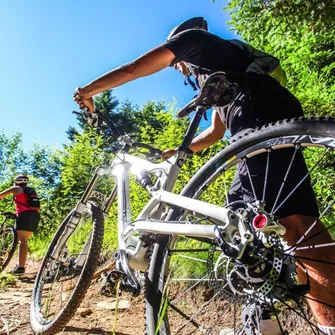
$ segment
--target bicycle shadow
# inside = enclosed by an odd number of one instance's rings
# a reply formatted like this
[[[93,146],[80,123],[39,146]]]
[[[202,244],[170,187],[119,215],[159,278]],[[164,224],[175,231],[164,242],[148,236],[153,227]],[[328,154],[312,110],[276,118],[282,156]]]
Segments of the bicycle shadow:
[[[27,273],[29,274],[25,273],[27,274],[23,274],[19,276],[17,276],[17,279],[24,283],[29,284],[34,284],[36,276],[36,273],[30,273],[32,274]]]
[[[121,335],[132,335],[128,333],[118,332],[113,333],[112,331],[101,329],[103,328],[97,328],[93,329],[89,328],[84,328],[72,326],[67,326],[63,329],[63,333],[80,332],[87,332],[87,334],[91,334],[106,335],[114,335],[112,334]]]

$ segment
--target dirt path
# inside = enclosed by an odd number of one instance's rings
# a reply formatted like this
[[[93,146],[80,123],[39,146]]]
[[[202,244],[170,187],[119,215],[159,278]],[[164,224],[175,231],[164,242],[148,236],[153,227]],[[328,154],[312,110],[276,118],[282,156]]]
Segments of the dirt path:
[[[4,328],[0,333],[0,335],[7,335],[4,325],[5,321],[9,330],[9,334],[26,335],[32,335],[34,334],[30,328],[29,321],[29,313],[31,294],[38,266],[37,262],[28,261],[26,273],[18,278],[15,284],[7,285],[0,289],[0,329]],[[115,299],[102,296],[99,293],[100,283],[92,284],[75,316],[60,334],[88,334],[111,335],[114,323],[114,310],[110,309]],[[133,298],[127,295],[121,296],[120,306],[125,309],[118,309],[117,335],[138,335],[144,333],[144,322],[143,297]],[[92,313],[84,317],[80,315],[80,312],[89,310],[88,309],[92,310]],[[6,270],[9,271],[14,267],[15,262],[11,263]]]
[[[0,289],[0,335],[34,335],[29,324],[29,314],[31,295],[38,266],[38,263],[29,261],[27,265],[27,272],[19,277],[15,284],[7,285]],[[71,334],[75,335],[84,334],[112,335],[115,317],[114,311],[115,299],[102,296],[99,292],[101,283],[98,281],[91,285],[80,307],[73,318],[60,334]],[[127,294],[123,294],[120,299],[118,312],[116,334],[121,335],[139,335],[144,334],[144,309],[143,294],[136,298],[131,297]],[[310,334],[310,329],[300,318],[294,314],[287,317],[283,324],[289,332],[290,335]],[[212,297],[206,295],[207,290],[203,288],[198,288],[188,293],[188,297],[193,304],[188,305],[190,315],[198,311],[201,305],[205,304]],[[206,324],[210,324],[216,321],[217,315],[221,315],[221,311],[226,310],[227,302],[220,300],[208,309],[206,313],[201,313],[198,318]],[[233,319],[233,306],[225,315],[221,317],[216,333],[221,329],[231,325]],[[186,321],[172,315],[169,318],[171,326],[178,327]],[[85,316],[81,316],[81,312],[87,312],[89,309],[91,313]],[[8,266],[7,271],[11,270],[14,266],[14,262]],[[4,322],[5,322],[10,332],[5,331]],[[193,335],[199,334],[199,331],[194,330]],[[176,287],[176,295],[180,291]]]

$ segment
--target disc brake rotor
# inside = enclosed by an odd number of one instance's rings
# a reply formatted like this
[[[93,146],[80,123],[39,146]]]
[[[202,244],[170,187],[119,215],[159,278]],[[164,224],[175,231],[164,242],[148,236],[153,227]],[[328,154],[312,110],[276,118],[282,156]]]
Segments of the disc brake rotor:
[[[283,257],[282,250],[276,246],[269,248],[263,247],[259,252],[259,259],[255,260],[255,264],[243,264],[243,262],[233,259],[222,252],[217,258],[218,250],[216,245],[212,245],[209,250],[207,262],[207,268],[210,280],[209,284],[213,289],[217,293],[226,300],[232,303],[245,303],[251,300],[260,299],[264,301],[269,294],[274,290],[281,274],[283,266]]]

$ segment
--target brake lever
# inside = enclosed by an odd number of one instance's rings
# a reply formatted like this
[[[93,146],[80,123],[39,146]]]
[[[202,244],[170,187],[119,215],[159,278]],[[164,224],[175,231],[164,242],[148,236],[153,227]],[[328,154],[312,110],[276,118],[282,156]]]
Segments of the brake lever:
[[[77,115],[81,117],[83,121],[89,125],[94,127],[99,126],[99,119],[98,114],[94,113],[85,113],[84,111],[82,112],[72,111],[72,113]]]
[[[83,120],[84,121],[86,122],[87,118],[87,116],[85,116],[83,112],[72,111],[72,114],[75,114],[81,117]]]
[[[97,128],[101,128],[101,124],[104,122],[111,130],[113,135],[117,140],[121,135],[119,131],[111,121],[98,110],[97,109],[93,112],[92,113],[88,113],[88,109],[83,107],[82,112],[73,111],[72,113],[76,114],[82,117],[84,121],[88,123],[90,125]],[[86,113],[87,115],[84,114]]]
[[[99,116],[100,115],[94,112],[93,112],[89,114],[87,119],[87,123],[92,126],[95,127],[99,128],[100,125],[99,120],[100,122]]]

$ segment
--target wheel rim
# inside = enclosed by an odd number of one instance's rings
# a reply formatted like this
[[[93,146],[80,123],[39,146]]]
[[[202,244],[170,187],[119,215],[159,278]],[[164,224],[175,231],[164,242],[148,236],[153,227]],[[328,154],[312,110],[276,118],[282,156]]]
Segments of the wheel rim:
[[[8,262],[12,252],[13,252],[13,248],[15,243],[15,238],[14,233],[12,229],[7,229],[3,231],[2,231],[0,235],[0,269],[2,269]]]
[[[165,280],[160,283],[160,289],[163,293],[158,324],[164,320],[169,324],[170,334],[188,334],[196,332],[207,334],[218,334],[222,329],[233,328],[237,334],[244,332],[248,334],[256,334],[262,331],[258,321],[260,314],[269,314],[271,319],[278,325],[279,332],[283,333],[288,330],[290,334],[298,334],[305,330],[312,334],[318,334],[317,324],[307,307],[306,301],[313,303],[317,302],[331,310],[335,309],[335,304],[328,301],[322,301],[300,292],[291,293],[293,286],[288,285],[287,279],[276,285],[276,289],[270,289],[268,294],[259,295],[251,294],[245,299],[238,297],[230,289],[226,290],[227,281],[222,273],[214,275],[215,264],[219,261],[221,251],[215,243],[206,243],[184,237],[177,237],[172,240],[167,249],[167,255],[163,266],[165,273]],[[329,231],[334,237],[335,213],[335,193],[330,185],[334,185],[335,174],[333,138],[285,136],[271,139],[252,146],[237,154],[228,161],[217,165],[215,171],[211,175],[205,176],[191,196],[218,205],[223,205],[227,197],[227,193],[231,185],[237,164],[243,160],[247,163],[250,158],[261,154],[266,157],[264,165],[264,182],[260,200],[264,200],[269,187],[267,178],[271,163],[271,155],[281,147],[291,147],[292,158],[289,162],[294,160],[301,148],[310,173],[302,178],[311,178],[314,191],[316,191],[321,220],[326,226],[322,232]],[[300,270],[306,272],[305,281],[309,281],[310,263],[322,264],[330,272],[334,270],[335,259],[317,259],[308,256],[308,250],[320,249],[329,254],[335,248],[333,242],[317,244],[312,243],[319,233],[310,233],[308,228],[297,240],[295,244],[288,246],[280,242],[281,262],[290,269],[290,273],[295,274],[295,265],[287,265],[297,263]],[[296,186],[284,194],[282,186],[278,192],[268,213],[275,215],[298,189],[300,180],[298,180]],[[181,219],[188,223],[205,224],[213,224],[212,220],[189,215]],[[277,292],[280,288],[285,294],[285,298],[281,299]],[[294,322],[295,330],[288,326],[290,322]],[[289,163],[285,175],[290,173]],[[317,224],[311,223],[312,231]],[[227,274],[230,266],[225,264]],[[242,309],[241,304],[250,306]],[[250,321],[242,323],[241,318]],[[252,177],[249,172],[249,177],[252,185]],[[221,280],[221,285],[214,285]],[[207,266],[212,262],[212,268]]]
[[[47,325],[57,320],[60,314],[65,310],[69,303],[71,298],[80,287],[77,285],[85,268],[88,253],[91,247],[93,226],[92,218],[92,214],[88,208],[86,208],[79,221],[75,229],[61,249],[59,256],[55,259],[48,253],[43,261],[42,267],[40,271],[36,288],[36,294],[34,302],[38,322],[42,325]],[[67,229],[66,225],[63,232]],[[80,266],[78,263],[80,259]]]

